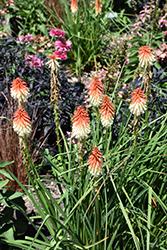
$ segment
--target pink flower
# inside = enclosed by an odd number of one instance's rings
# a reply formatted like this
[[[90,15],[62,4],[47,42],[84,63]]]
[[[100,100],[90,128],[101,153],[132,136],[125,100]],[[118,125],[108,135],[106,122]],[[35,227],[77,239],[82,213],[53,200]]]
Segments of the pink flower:
[[[25,58],[28,64],[33,67],[38,68],[40,70],[42,65],[44,65],[43,61],[35,55],[27,55],[29,56],[25,56]]]
[[[56,51],[54,51],[53,54],[58,58],[62,60],[62,61],[67,59],[67,55],[66,52],[62,52],[58,50]]]
[[[128,86],[125,84],[123,84],[122,87],[124,89]]]
[[[60,29],[56,29],[56,31],[53,27],[50,31],[50,36],[60,37],[64,37],[65,35],[65,31],[61,31]]]
[[[52,44],[55,45],[56,50],[58,50],[62,52],[70,51],[71,49],[71,43],[72,45],[71,41],[67,40],[69,41],[67,41],[63,39],[60,39],[56,41]]]

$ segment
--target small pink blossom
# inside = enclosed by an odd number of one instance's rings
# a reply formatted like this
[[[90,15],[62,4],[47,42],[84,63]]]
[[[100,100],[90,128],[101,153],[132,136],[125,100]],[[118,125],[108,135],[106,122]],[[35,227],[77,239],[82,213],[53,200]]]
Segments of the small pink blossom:
[[[58,50],[62,52],[70,51],[71,49],[71,43],[72,45],[71,41],[67,40],[67,41],[63,39],[60,39],[56,41],[52,44],[55,45],[56,50]]]
[[[35,55],[27,55],[29,56],[25,56],[25,58],[28,64],[33,67],[40,69],[41,69],[41,66],[44,65],[43,61]]]
[[[61,31],[60,29],[56,29],[56,31],[53,27],[50,31],[50,36],[60,37],[64,37],[65,35],[65,31]]]
[[[52,53],[58,58],[62,60],[62,61],[67,59],[67,55],[66,52],[62,52],[58,50],[57,50]]]
[[[124,89],[128,86],[125,84],[123,84],[122,87]]]

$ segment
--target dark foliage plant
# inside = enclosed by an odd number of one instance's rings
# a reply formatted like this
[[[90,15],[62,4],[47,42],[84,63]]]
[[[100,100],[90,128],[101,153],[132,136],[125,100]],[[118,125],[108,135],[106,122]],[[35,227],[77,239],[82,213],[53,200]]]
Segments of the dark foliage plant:
[[[4,38],[0,40],[0,48],[1,52],[0,59],[0,89],[1,93],[0,98],[0,104],[2,108],[5,102],[5,96],[10,96],[10,88],[12,81],[18,77],[22,78],[28,85],[30,92],[30,96],[28,100],[27,107],[27,111],[32,119],[32,125],[38,123],[36,130],[32,132],[35,133],[34,138],[37,140],[42,137],[43,139],[47,137],[49,145],[45,142],[45,147],[50,146],[51,152],[56,141],[56,137],[54,117],[53,112],[54,108],[54,104],[50,102],[50,76],[51,78],[50,69],[45,64],[48,60],[46,55],[41,53],[36,53],[36,56],[42,60],[44,64],[40,67],[34,67],[27,62],[24,56],[30,53],[26,49],[26,45],[17,43],[16,38]],[[63,65],[59,68],[58,77],[60,84],[59,88],[60,94],[58,107],[59,113],[59,122],[62,129],[65,132],[70,129],[71,123],[71,114],[73,114],[76,105],[81,105],[83,101],[83,95],[80,94],[83,92],[84,86],[81,82],[72,83],[66,73]]]

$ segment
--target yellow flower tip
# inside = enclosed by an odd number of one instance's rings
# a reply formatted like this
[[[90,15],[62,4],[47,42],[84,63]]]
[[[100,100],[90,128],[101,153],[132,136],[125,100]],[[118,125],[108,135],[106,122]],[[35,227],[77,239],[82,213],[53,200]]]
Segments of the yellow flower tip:
[[[102,124],[105,128],[109,128],[113,123],[115,113],[114,110],[113,105],[110,99],[107,95],[105,95],[102,101],[101,110],[100,109],[101,113],[101,120]]]
[[[13,124],[13,128],[14,130],[20,137],[25,138],[29,137],[29,136],[31,132],[31,123],[30,118],[26,112],[26,111],[21,108],[19,108],[14,114]]]
[[[138,53],[139,55],[139,62],[142,67],[147,67],[152,65],[155,60],[155,56],[153,55],[152,48],[149,46],[141,46]]]
[[[101,81],[99,80],[97,76],[96,75],[90,83],[89,86],[89,90],[88,92],[90,104],[95,107],[98,107],[101,103],[102,97],[103,99],[104,88]]]
[[[101,159],[103,156],[101,152],[98,148],[99,147],[95,146],[92,151],[90,156],[89,157],[87,164],[89,165],[89,170],[92,175],[98,174],[97,175],[97,176],[101,174],[102,170],[101,172],[101,169],[102,166]]]
[[[73,117],[72,126],[72,136],[79,140],[82,140],[86,138],[90,132],[91,131],[90,126],[90,121],[89,116],[87,112],[84,107],[80,106],[79,106],[76,111]]]
[[[16,78],[12,83],[11,90],[11,95],[14,99],[18,101],[18,103],[25,103],[27,99],[29,96],[29,90],[27,86],[26,82],[25,82],[21,79],[20,78]]]
[[[138,88],[131,94],[132,96],[132,98],[129,108],[133,115],[138,116],[139,116],[145,112],[146,108],[146,96],[143,91],[139,88]]]

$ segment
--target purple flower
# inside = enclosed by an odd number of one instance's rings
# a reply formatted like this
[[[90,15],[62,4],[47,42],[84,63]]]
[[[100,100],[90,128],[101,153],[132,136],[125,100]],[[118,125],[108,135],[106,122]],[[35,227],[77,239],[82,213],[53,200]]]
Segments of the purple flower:
[[[5,19],[3,22],[2,20],[2,24],[5,24],[6,23]]]
[[[55,45],[56,50],[58,50],[62,52],[70,51],[71,49],[71,43],[72,45],[71,41],[67,40],[69,41],[67,41],[63,39],[60,39],[56,41],[52,44]]]
[[[65,35],[65,31],[61,31],[60,29],[56,29],[56,31],[53,27],[50,31],[50,36],[60,37],[64,37]]]

